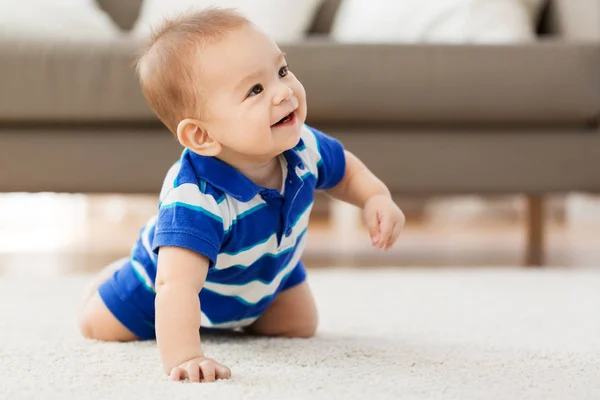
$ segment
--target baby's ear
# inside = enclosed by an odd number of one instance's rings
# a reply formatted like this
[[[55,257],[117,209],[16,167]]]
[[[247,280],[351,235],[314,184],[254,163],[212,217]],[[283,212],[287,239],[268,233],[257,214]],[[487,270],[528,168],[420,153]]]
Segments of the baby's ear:
[[[183,146],[196,153],[205,156],[215,156],[219,154],[222,148],[220,143],[213,139],[203,127],[197,119],[183,119],[178,125],[177,130],[177,137],[179,141]]]

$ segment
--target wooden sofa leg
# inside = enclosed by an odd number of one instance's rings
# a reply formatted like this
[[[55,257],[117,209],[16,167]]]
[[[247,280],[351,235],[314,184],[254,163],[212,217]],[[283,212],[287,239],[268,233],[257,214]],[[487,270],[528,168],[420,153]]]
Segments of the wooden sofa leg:
[[[541,267],[544,263],[544,246],[545,242],[544,238],[545,228],[544,198],[540,195],[531,195],[527,197],[527,235],[526,262],[526,266],[533,267]]]

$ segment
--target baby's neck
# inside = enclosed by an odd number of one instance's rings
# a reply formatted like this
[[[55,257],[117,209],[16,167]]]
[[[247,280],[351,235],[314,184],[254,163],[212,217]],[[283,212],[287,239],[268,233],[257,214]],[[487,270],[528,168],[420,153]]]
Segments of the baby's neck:
[[[274,157],[274,158],[266,162],[238,165],[232,165],[254,183],[260,186],[277,190],[281,190],[282,180],[282,174],[283,174],[280,162],[278,157]]]

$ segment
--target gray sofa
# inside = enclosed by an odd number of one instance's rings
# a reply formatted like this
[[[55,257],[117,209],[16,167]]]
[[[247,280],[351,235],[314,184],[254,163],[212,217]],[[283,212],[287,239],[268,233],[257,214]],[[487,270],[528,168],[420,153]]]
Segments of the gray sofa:
[[[288,62],[306,87],[309,103],[309,123],[339,138],[397,193],[416,195],[522,193],[530,195],[531,215],[527,264],[541,264],[543,195],[576,191],[600,193],[600,0],[556,0],[548,2],[539,25],[540,42],[515,45],[397,45],[339,44],[328,39],[326,34],[338,1],[328,0],[305,41],[282,46],[288,55]],[[179,143],[157,121],[145,103],[133,73],[133,56],[140,44],[126,36],[110,42],[82,43],[36,42],[20,40],[0,40],[0,191],[19,191],[157,193],[167,168],[180,153]],[[132,26],[139,10],[140,0],[100,0],[101,5],[125,31]]]

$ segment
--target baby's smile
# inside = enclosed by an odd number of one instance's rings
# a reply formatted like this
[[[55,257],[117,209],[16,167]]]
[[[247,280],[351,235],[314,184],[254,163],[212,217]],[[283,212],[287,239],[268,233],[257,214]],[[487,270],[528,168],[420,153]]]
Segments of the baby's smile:
[[[295,125],[297,120],[296,118],[296,114],[295,110],[285,116],[277,122],[270,127],[275,128],[287,126],[291,126]]]
[[[283,110],[287,114],[280,114],[275,117],[282,117],[275,122],[276,123],[271,124],[271,128],[287,127],[291,126],[295,126],[297,121],[297,112],[299,105],[298,99],[294,95],[289,101],[291,104],[291,109],[287,109]]]

